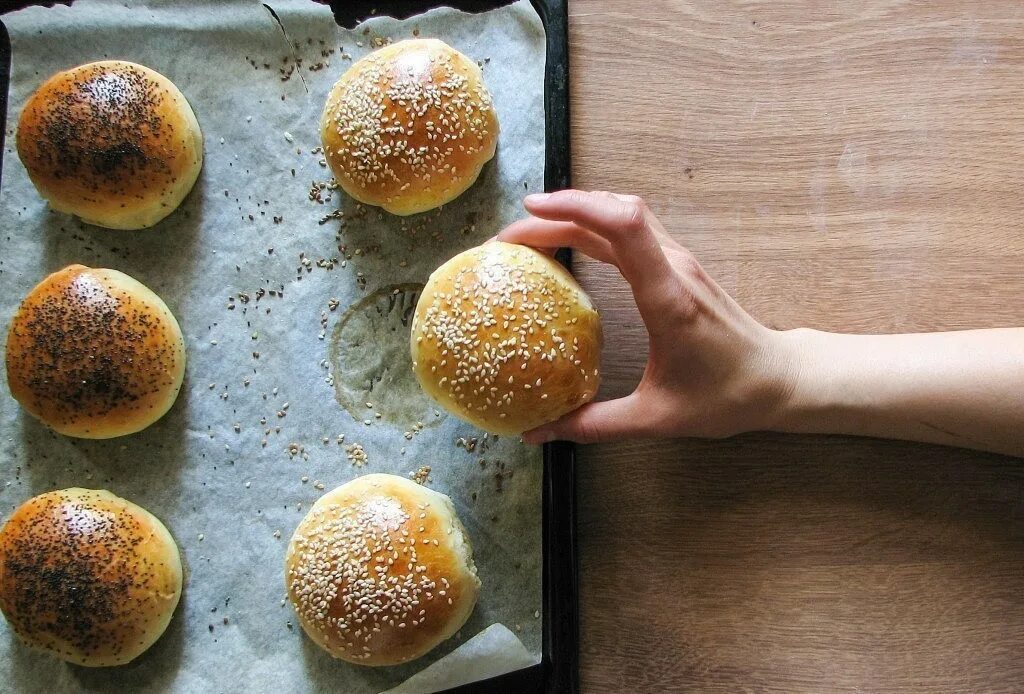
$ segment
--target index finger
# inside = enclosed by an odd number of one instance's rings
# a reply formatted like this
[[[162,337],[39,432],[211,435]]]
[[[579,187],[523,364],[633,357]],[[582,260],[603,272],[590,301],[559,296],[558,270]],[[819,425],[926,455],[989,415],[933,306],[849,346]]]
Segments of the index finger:
[[[654,232],[647,207],[640,198],[613,195],[609,193],[587,192],[570,189],[547,194],[535,194],[527,196],[524,201],[525,208],[534,216],[549,220],[574,223],[606,239],[611,245],[620,261],[619,266],[627,280],[636,287],[638,282],[665,277],[669,271],[668,261]]]
[[[627,236],[648,232],[646,212],[640,200],[630,201],[609,193],[583,191],[569,189],[550,193],[528,195],[524,200],[525,208],[534,215],[545,219],[576,223],[593,231],[613,242]]]
[[[570,222],[560,222],[541,219],[532,216],[515,222],[500,232],[496,239],[513,243],[519,243],[542,250],[546,249],[552,252],[559,247],[570,247],[579,250],[593,258],[614,265],[618,264],[607,240],[590,231]]]

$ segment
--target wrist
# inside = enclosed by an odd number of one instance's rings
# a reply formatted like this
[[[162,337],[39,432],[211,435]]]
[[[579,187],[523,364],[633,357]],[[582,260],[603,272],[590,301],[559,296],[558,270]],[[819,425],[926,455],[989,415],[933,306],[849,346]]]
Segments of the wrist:
[[[726,401],[732,403],[732,420],[734,425],[730,433],[739,433],[753,431],[793,431],[790,427],[798,411],[803,409],[803,384],[810,361],[807,357],[806,330],[779,331],[758,325],[758,334],[751,337],[748,359],[739,372],[743,375],[735,384],[735,388],[724,392]]]
[[[772,331],[771,341],[776,355],[779,391],[776,408],[772,414],[769,430],[792,433],[815,433],[833,405],[832,384],[835,371],[829,367],[827,355],[827,344],[830,334],[807,328],[800,328],[784,331]]]
[[[892,380],[890,359],[884,356],[885,346],[876,342],[878,336],[849,335],[802,328],[778,333],[789,368],[789,396],[782,403],[772,430],[790,433],[823,433],[865,435],[889,435],[895,409],[891,395],[885,391]]]

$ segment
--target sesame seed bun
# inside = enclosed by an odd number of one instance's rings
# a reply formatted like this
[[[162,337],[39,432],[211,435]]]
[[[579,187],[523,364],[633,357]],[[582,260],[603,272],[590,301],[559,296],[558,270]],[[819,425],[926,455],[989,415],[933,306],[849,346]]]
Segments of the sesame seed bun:
[[[331,90],[320,121],[324,153],[337,182],[350,196],[363,203],[379,206],[396,215],[409,215],[438,207],[458,197],[474,183],[485,163],[495,155],[499,124],[479,65],[441,41],[433,39],[413,39],[387,46],[354,63]]]
[[[30,98],[21,113],[17,133],[17,151],[34,185],[54,210],[75,215],[87,223],[115,229],[139,229],[154,225],[177,208],[194,185],[203,163],[203,140],[198,121],[184,96],[170,80],[147,67],[124,61],[102,61],[79,66],[50,77]]]
[[[33,416],[59,433],[82,438],[110,438],[138,432],[162,417],[174,403],[182,383],[185,366],[184,344],[180,327],[164,302],[153,292],[133,278],[118,271],[71,265],[45,278],[24,299],[10,324],[6,348],[7,380],[13,396]]]
[[[576,280],[554,259],[529,247],[493,241],[458,254],[435,271],[429,278],[417,304],[411,334],[411,348],[414,371],[423,389],[443,407],[470,423],[495,434],[515,435],[557,419],[593,398],[600,383],[599,363],[602,340],[601,318]]]
[[[148,511],[107,491],[73,488],[41,494],[23,503],[0,530],[0,608],[13,631],[29,646],[41,649],[65,661],[91,667],[126,664],[148,649],[164,632],[180,599],[182,583],[182,569],[178,548],[164,525]]]
[[[373,666],[392,665],[419,658],[458,631],[467,620],[476,603],[480,586],[468,538],[449,497],[396,475],[372,474],[359,477],[321,496],[297,528],[288,547],[285,570],[288,595],[308,636],[333,656],[354,663]]]

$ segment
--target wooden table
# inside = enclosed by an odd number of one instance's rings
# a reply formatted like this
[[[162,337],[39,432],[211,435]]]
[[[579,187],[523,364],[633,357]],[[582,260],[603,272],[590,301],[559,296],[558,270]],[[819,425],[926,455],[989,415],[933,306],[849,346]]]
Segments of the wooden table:
[[[574,179],[576,186],[642,194],[669,228],[755,317],[776,328],[810,326],[837,331],[888,332],[1024,325],[1024,7],[1018,2],[722,2],[570,0]],[[721,442],[677,441],[590,446],[580,449],[581,673],[584,691],[749,690],[755,691],[1020,690],[1024,687],[1024,461],[941,447],[846,438],[758,434]],[[578,273],[604,312],[607,331],[605,398],[627,393],[641,375],[647,339],[626,286],[610,268],[579,260]]]

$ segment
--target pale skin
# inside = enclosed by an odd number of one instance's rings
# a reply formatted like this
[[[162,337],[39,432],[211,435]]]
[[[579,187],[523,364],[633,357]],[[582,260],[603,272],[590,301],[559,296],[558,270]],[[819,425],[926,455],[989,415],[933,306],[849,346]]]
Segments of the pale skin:
[[[1024,328],[887,335],[860,335],[829,333],[805,328],[783,331],[769,329],[750,316],[705,272],[693,255],[668,234],[643,201],[635,196],[569,190],[526,197],[524,205],[530,216],[507,227],[497,239],[551,250],[565,245],[617,268],[631,288],[649,336],[649,356],[641,381],[631,394],[618,399],[588,404],[557,421],[524,434],[527,444],[566,439],[586,443],[623,439],[693,436],[719,438],[755,430],[860,435],[966,447],[1024,457]]]

